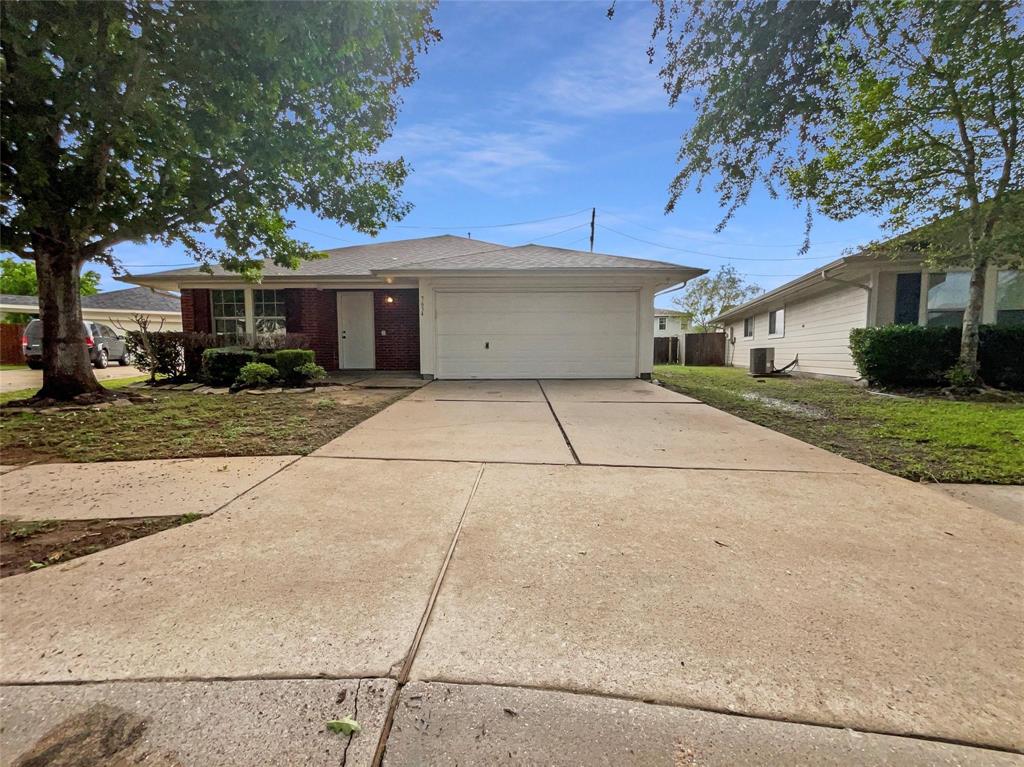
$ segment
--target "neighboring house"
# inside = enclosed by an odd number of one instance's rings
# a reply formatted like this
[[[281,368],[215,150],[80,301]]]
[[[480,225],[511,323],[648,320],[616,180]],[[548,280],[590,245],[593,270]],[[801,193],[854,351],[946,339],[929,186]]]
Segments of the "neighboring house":
[[[143,315],[150,319],[150,330],[163,329],[181,331],[182,327],[181,309],[179,297],[170,293],[143,287],[137,287],[81,297],[83,320],[104,323],[116,329],[120,328],[133,329],[135,325],[133,317]],[[25,314],[35,317],[39,315],[38,297],[34,296],[0,294],[0,315],[11,314]]]
[[[687,314],[679,311],[654,307],[654,337],[682,337],[686,332],[690,332]]]
[[[435,378],[650,377],[653,351],[647,331],[653,322],[653,294],[703,274],[704,270],[667,263],[534,245],[510,247],[460,237],[444,236],[362,245],[330,250],[323,259],[303,262],[296,271],[265,262],[262,284],[247,284],[239,275],[214,267],[212,275],[197,268],[125,277],[126,281],[155,288],[181,290],[184,328],[234,336],[286,332],[306,335],[319,363],[329,369],[411,370]]]
[[[724,327],[727,333],[726,364],[747,368],[751,349],[762,347],[774,348],[775,367],[780,368],[798,357],[794,372],[817,376],[859,378],[850,353],[849,334],[852,328],[891,324],[960,325],[968,298],[969,271],[936,272],[923,268],[920,259],[891,260],[870,255],[855,255],[839,259],[719,315],[713,322]],[[982,317],[983,323],[1024,324],[1024,272],[991,267],[987,275]]]

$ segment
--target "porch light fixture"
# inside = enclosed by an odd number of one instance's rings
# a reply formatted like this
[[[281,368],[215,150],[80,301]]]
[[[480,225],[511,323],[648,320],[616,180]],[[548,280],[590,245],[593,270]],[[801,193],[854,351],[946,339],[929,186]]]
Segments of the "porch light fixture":
[[[392,295],[387,295],[384,300],[386,301],[384,302],[390,304],[394,303],[394,299]]]

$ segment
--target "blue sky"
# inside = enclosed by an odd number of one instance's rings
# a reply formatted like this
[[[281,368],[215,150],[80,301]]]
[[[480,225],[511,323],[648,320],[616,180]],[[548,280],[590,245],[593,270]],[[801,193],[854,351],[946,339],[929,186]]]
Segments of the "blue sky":
[[[595,251],[662,260],[711,269],[728,262],[767,290],[878,236],[878,223],[866,217],[839,223],[816,217],[812,251],[803,258],[797,253],[803,230],[803,213],[785,199],[773,200],[760,189],[720,235],[713,232],[722,215],[713,191],[687,193],[671,216],[663,213],[680,138],[693,116],[685,102],[670,110],[656,71],[646,56],[653,10],[648,2],[619,2],[614,20],[605,18],[606,2],[442,2],[434,18],[445,39],[419,59],[421,78],[406,92],[393,139],[383,147],[386,156],[404,155],[414,169],[405,187],[405,198],[416,206],[407,219],[379,234],[378,241],[451,233],[512,245],[530,242],[581,249],[588,248],[590,207],[598,208]],[[302,212],[291,212],[301,236],[317,248],[329,248],[370,241],[367,237]],[[125,244],[114,252],[134,272],[147,272],[188,262],[181,249],[148,244]],[[103,290],[123,287],[103,268]],[[489,225],[565,217],[517,226],[489,227]],[[670,306],[671,295],[664,295],[658,305]]]

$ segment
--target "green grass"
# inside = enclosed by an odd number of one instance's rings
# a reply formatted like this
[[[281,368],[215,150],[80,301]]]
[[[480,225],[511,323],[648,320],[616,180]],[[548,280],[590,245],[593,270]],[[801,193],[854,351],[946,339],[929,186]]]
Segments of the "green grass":
[[[51,413],[0,413],[0,447],[5,463],[20,463],[32,460],[81,462],[210,456],[307,454],[383,408],[402,394],[359,405],[341,403],[322,393],[302,394],[270,394],[258,397],[246,395],[201,395],[154,391],[155,402],[111,407],[100,410],[83,409]]]
[[[743,369],[715,367],[686,367],[673,365],[655,367],[655,377],[669,387],[733,414],[890,473],[915,480],[1001,484],[1024,484],[1024,404],[959,402],[941,398],[899,398],[873,394],[860,387],[841,382],[802,378],[751,378]]]
[[[104,388],[111,389],[117,389],[135,383],[148,380],[148,375],[130,377],[113,379],[108,379],[101,381]],[[38,386],[34,388],[25,389],[3,393],[0,393],[0,405],[15,400],[31,398],[38,390]]]
[[[26,365],[20,364],[0,364],[0,371],[15,371],[28,369]]]

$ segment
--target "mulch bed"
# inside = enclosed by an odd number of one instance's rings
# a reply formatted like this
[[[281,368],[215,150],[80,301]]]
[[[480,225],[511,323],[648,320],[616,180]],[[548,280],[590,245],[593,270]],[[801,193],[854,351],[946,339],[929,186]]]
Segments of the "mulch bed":
[[[23,521],[0,520],[0,578],[16,575],[61,564],[82,556],[98,552],[134,540],[180,526],[199,519],[202,515],[190,515],[118,519]]]

